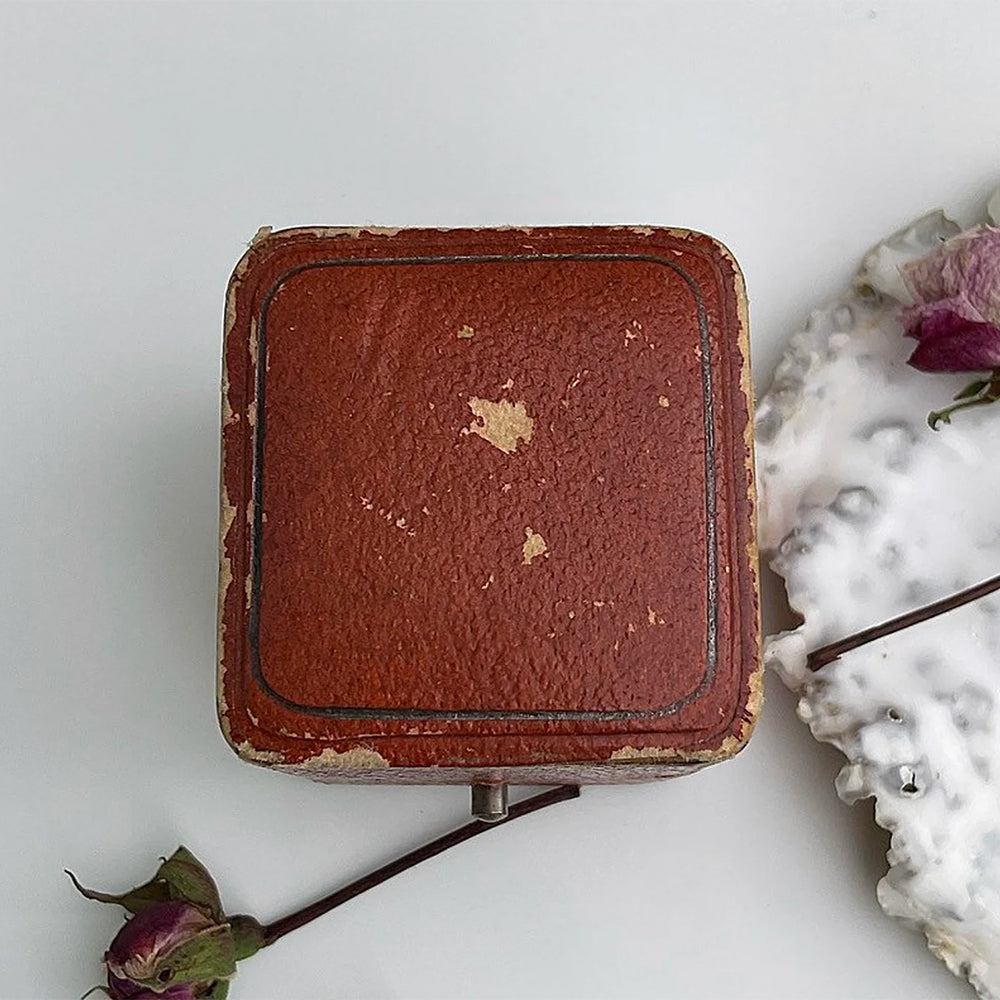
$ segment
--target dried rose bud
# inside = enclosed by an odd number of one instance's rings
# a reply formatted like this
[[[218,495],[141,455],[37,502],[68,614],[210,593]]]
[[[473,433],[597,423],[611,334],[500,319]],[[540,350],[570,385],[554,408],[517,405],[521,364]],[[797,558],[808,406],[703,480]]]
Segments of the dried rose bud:
[[[319,899],[265,926],[249,915],[224,915],[218,890],[206,868],[183,846],[161,864],[152,880],[120,895],[86,889],[67,871],[78,891],[91,900],[121,905],[133,914],[115,938],[105,955],[108,971],[108,986],[93,988],[113,1000],[223,1000],[228,996],[229,982],[235,974],[237,963],[371,888],[457,844],[523,816],[579,795],[579,786],[569,785],[543,792],[512,806],[507,817],[491,825],[476,820]]]
[[[181,901],[156,904],[147,908],[126,922],[104,956],[110,975],[149,989],[156,993],[176,984],[193,986],[193,996],[205,996],[217,980],[227,980],[235,974],[235,948],[228,923],[217,923],[196,906]]]
[[[133,914],[116,936],[105,955],[109,975],[105,994],[113,1000],[193,1000],[197,998],[225,998],[238,961],[253,954],[264,945],[262,927],[249,916],[225,917],[217,888],[206,868],[183,846],[162,863],[151,881],[119,896],[83,888],[70,872],[77,889],[89,899],[121,905]]]

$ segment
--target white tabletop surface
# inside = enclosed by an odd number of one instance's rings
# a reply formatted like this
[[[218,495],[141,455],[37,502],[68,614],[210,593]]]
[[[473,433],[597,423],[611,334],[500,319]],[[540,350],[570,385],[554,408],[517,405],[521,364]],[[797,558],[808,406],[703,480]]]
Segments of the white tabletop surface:
[[[75,998],[100,978],[100,957],[121,917],[73,893],[64,866],[99,888],[131,886],[182,841],[215,872],[229,909],[271,918],[467,819],[466,789],[329,787],[241,764],[220,738],[214,714],[219,355],[223,290],[230,270],[259,225],[344,224],[442,225],[638,223],[692,227],[722,238],[742,263],[750,292],[757,387],[766,386],[782,345],[814,304],[838,291],[869,243],[938,203],[970,219],[1000,177],[1000,3],[953,2],[674,2],[644,4],[468,3],[170,6],[0,5],[0,456],[0,660],[3,766],[0,770],[0,997]],[[739,758],[689,778],[645,786],[586,789],[581,799],[496,831],[370,893],[241,965],[233,998],[900,998],[971,997],[926,951],[920,937],[883,917],[874,898],[887,844],[864,804],[848,810],[833,794],[838,753],[815,744],[795,716],[793,698],[771,677],[759,730]],[[773,587],[767,620],[782,621]]]

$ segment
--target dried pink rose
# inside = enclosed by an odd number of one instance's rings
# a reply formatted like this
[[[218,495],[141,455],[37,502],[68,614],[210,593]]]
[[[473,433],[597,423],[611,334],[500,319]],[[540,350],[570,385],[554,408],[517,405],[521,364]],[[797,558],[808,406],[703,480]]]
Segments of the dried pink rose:
[[[184,901],[168,901],[147,907],[127,921],[114,939],[104,957],[110,974],[114,978],[128,981],[156,992],[178,982],[189,984],[206,981],[205,990],[192,989],[193,995],[202,995],[214,979],[228,977],[235,973],[234,948],[228,924],[218,923],[196,906]]]
[[[920,339],[920,343],[909,359],[910,365],[926,372],[963,372],[984,371],[1000,366],[1000,329],[988,323],[969,321],[950,311],[943,310],[925,315],[907,335]]]
[[[122,906],[130,915],[105,954],[108,986],[95,986],[86,996],[98,991],[111,1000],[226,1000],[237,963],[375,886],[448,848],[512,820],[579,795],[579,786],[567,785],[537,794],[511,807],[507,817],[492,825],[476,820],[303,907],[265,926],[248,914],[225,915],[216,884],[203,864],[186,848],[180,847],[168,858],[163,858],[152,879],[124,893],[110,893],[86,888],[67,870],[75,887],[86,899]]]
[[[107,987],[97,987],[113,1000],[224,1000],[238,963],[264,946],[263,927],[248,915],[225,916],[214,879],[192,853],[182,846],[169,858],[163,860],[151,881],[119,895],[86,889],[70,874],[78,890],[89,899],[122,906],[132,915],[117,934],[104,956],[108,974]]]
[[[904,282],[915,303],[901,313],[906,335],[920,341],[907,363],[925,372],[990,372],[989,376],[972,383],[954,397],[954,404],[929,414],[928,421],[933,429],[940,422],[950,422],[950,415],[957,410],[994,402],[1000,397],[1000,229],[987,226],[977,226],[946,241],[938,251],[902,266],[901,271]]]
[[[907,335],[921,341],[908,362],[923,371],[963,372],[988,370],[1000,365],[1000,229],[978,226],[945,242],[938,251],[902,267],[903,280],[916,303],[901,314]]]

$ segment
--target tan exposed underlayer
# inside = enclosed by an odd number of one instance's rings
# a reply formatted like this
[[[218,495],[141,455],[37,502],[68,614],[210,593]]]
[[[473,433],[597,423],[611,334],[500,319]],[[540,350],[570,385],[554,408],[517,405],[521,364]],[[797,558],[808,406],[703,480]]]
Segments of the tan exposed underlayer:
[[[470,411],[483,422],[473,423],[466,430],[483,438],[506,454],[510,454],[516,451],[518,440],[528,444],[532,438],[534,422],[527,412],[523,401],[512,403],[506,399],[495,402],[475,397],[468,400]]]
[[[746,743],[746,739],[733,735],[727,737],[715,748],[693,751],[687,751],[671,748],[639,748],[627,745],[613,752],[608,758],[609,762],[625,763],[629,761],[633,763],[663,761],[690,763],[712,763],[724,761],[736,755]]]
[[[328,770],[359,770],[366,771],[387,769],[391,767],[390,761],[373,749],[361,746],[357,746],[348,751],[338,752],[330,748],[324,749],[320,754],[293,765],[286,764],[283,769],[307,774],[313,772]]]
[[[746,546],[747,561],[753,581],[753,591],[757,596],[755,628],[758,654],[762,645],[762,629],[760,609],[760,583],[759,550],[757,538],[757,503],[754,436],[754,397],[749,340],[749,308],[743,275],[734,257],[723,244],[718,243],[720,251],[731,266],[738,317],[737,340],[741,356],[740,389],[747,405],[747,420],[744,430],[745,464],[747,476],[747,495],[751,508],[752,530]],[[749,739],[760,713],[764,698],[763,659],[759,654],[758,661],[749,678],[749,694],[745,712],[745,721],[739,734],[744,743]]]
[[[531,527],[526,527],[525,530],[526,539],[522,548],[522,565],[530,565],[535,558],[547,554],[548,550],[547,544],[542,535],[533,531]]]
[[[238,744],[233,744],[229,730],[227,718],[225,729],[227,737],[240,757],[245,760],[259,764],[281,764],[284,760],[284,756],[279,752],[259,749],[254,747],[249,740],[245,740]]]

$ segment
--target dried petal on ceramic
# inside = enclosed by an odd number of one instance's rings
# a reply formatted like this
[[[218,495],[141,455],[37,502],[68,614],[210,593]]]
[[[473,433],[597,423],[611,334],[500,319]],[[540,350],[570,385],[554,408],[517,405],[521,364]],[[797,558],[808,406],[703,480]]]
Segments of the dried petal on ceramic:
[[[926,372],[943,371],[953,372],[989,370],[1000,365],[1000,229],[982,224],[948,240],[937,250],[903,266],[901,272],[906,289],[915,304],[906,308],[902,315],[907,335],[921,342],[908,361],[912,365]]]
[[[800,697],[799,713],[817,739],[836,745],[849,758],[837,780],[837,792],[847,802],[874,795],[876,821],[892,833],[888,872],[877,887],[884,911],[924,930],[931,950],[986,998],[1000,998],[1000,599],[990,597],[855,651],[813,674],[805,666],[806,651],[912,609],[1000,573],[1000,416],[989,407],[963,413],[961,421],[930,431],[925,414],[962,388],[968,377],[922,373],[905,364],[913,343],[902,336],[900,306],[912,304],[899,277],[899,265],[930,253],[959,228],[937,212],[887,239],[869,253],[851,289],[839,300],[813,313],[805,330],[792,337],[771,388],[759,405],[756,425],[761,547],[785,583],[790,606],[804,617],[799,628],[768,639],[764,658]],[[996,222],[1000,196],[989,205]]]

